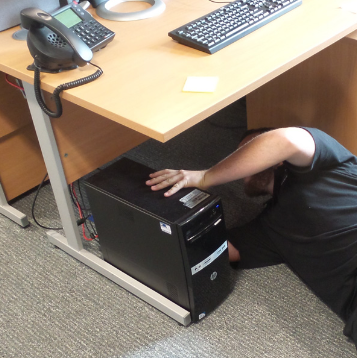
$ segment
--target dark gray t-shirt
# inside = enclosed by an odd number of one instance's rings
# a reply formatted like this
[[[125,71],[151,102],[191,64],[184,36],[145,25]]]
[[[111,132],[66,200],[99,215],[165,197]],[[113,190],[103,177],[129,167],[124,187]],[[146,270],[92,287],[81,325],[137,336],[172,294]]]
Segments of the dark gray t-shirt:
[[[326,304],[342,318],[346,321],[350,316],[355,304],[357,267],[357,158],[350,152],[335,140],[320,130],[303,127],[313,136],[316,146],[316,150],[312,165],[306,168],[296,167],[286,163],[280,168],[280,185],[276,185],[272,204],[267,207],[261,217],[263,226],[285,261],[292,269]]]

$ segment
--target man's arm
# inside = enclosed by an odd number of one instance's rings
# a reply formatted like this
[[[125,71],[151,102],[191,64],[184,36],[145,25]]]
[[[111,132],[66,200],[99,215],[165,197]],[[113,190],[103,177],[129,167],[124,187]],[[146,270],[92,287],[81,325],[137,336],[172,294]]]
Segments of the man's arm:
[[[315,143],[310,133],[302,128],[290,127],[288,128],[282,128],[270,131],[257,136],[249,141],[244,140],[237,150],[229,156],[208,170],[198,171],[172,170],[167,169],[154,173],[150,175],[151,179],[146,182],[153,190],[159,190],[174,185],[171,189],[164,194],[168,197],[184,187],[195,187],[204,189],[254,175],[266,169],[274,166],[284,161],[287,161],[296,166],[304,167],[311,165],[315,151]]]

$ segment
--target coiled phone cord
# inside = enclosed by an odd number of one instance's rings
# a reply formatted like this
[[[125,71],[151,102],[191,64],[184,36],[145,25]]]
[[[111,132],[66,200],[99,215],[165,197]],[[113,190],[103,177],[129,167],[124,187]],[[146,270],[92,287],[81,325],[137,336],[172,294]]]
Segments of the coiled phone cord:
[[[103,74],[103,70],[98,66],[90,62],[89,63],[93,66],[97,67],[99,69],[93,74],[85,77],[74,81],[59,85],[54,91],[52,95],[55,103],[56,108],[55,112],[50,110],[46,105],[41,93],[41,83],[40,76],[41,68],[34,62],[34,73],[35,71],[34,80],[34,85],[35,95],[38,103],[41,109],[49,116],[53,118],[59,118],[62,114],[62,105],[60,95],[62,91],[83,85],[92,82]]]

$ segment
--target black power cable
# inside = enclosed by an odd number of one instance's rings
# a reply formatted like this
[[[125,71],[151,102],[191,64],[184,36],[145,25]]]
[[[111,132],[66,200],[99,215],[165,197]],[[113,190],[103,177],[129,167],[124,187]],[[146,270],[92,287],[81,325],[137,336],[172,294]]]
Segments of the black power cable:
[[[49,230],[61,230],[64,228],[62,227],[54,228],[45,226],[39,223],[35,216],[35,207],[38,196],[41,189],[44,183],[48,176],[47,172],[45,176],[39,185],[36,191],[36,192],[32,205],[32,217],[35,223],[40,227]],[[77,220],[77,225],[79,226],[83,224],[86,226],[88,231],[93,239],[96,239],[97,234],[96,231],[91,222],[90,222],[93,232],[88,227],[86,222],[89,217],[89,215]],[[74,204],[76,208],[80,205],[79,201],[75,199],[74,195],[72,190],[70,190],[71,197]],[[88,209],[83,209],[88,211],[90,210]]]
[[[58,228],[55,228],[47,227],[39,223],[35,217],[35,204],[40,191],[45,181],[48,176],[47,172],[45,176],[43,179],[37,189],[34,200],[32,206],[32,217],[36,224],[42,228],[50,230],[60,230],[64,229],[62,227]]]

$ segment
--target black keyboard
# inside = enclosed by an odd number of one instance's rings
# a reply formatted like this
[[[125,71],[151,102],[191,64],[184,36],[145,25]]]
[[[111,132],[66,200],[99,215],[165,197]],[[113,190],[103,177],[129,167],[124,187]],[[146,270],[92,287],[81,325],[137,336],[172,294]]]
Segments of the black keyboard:
[[[277,18],[302,4],[302,0],[236,0],[208,14],[169,32],[169,36],[180,43],[185,45],[207,53],[212,54]]]

